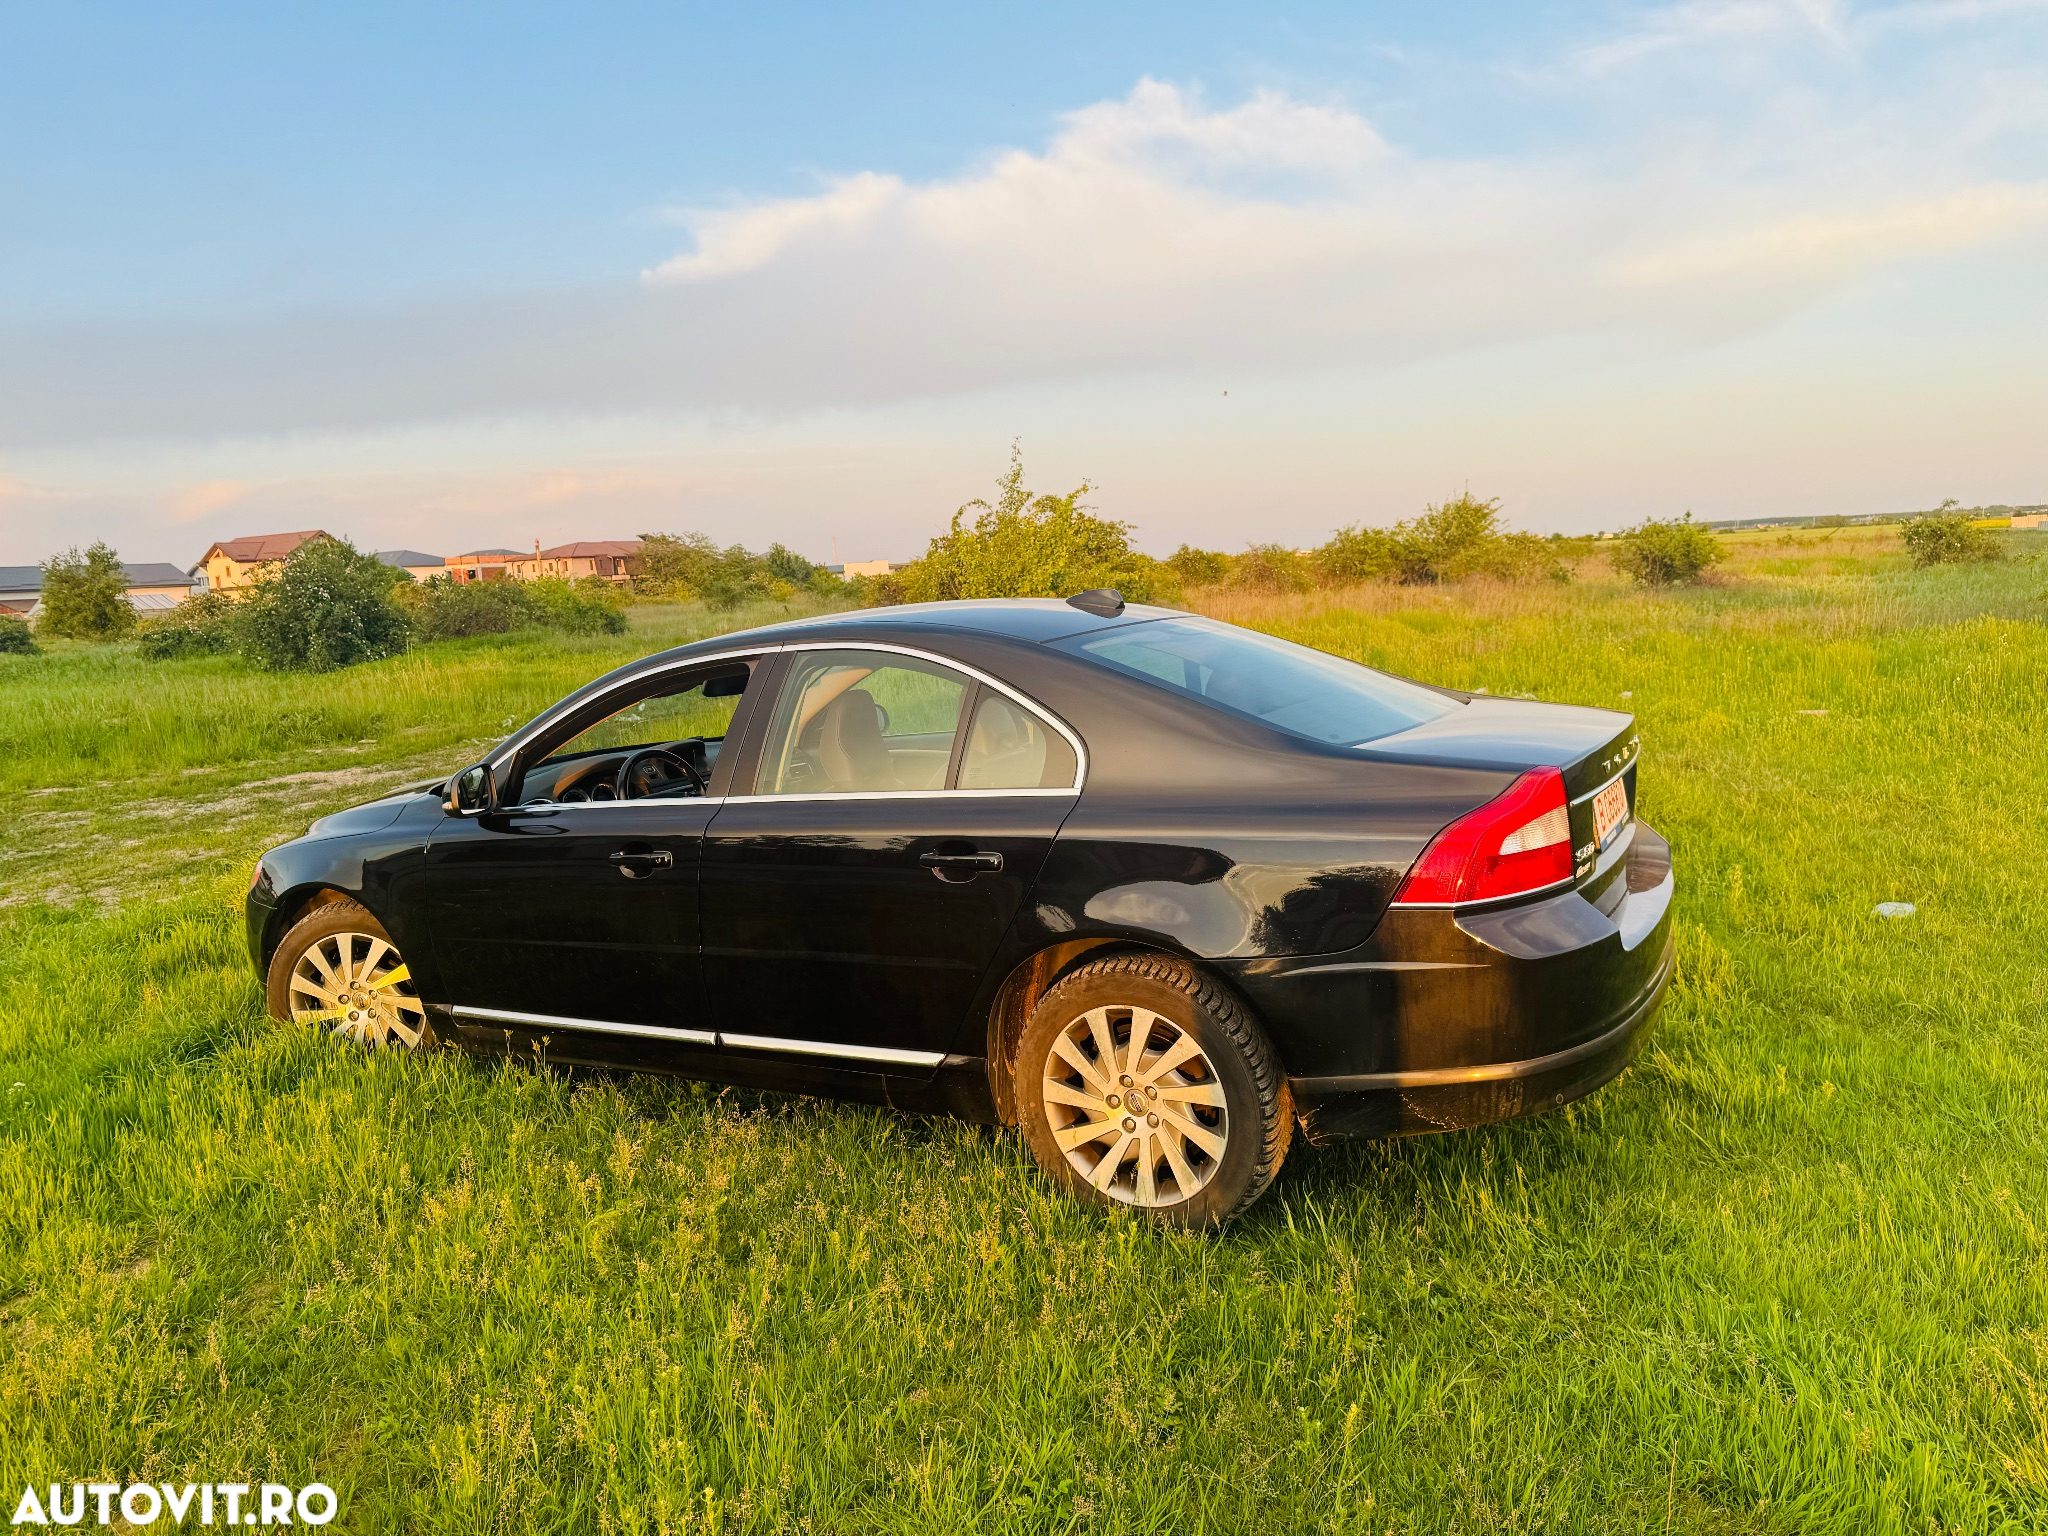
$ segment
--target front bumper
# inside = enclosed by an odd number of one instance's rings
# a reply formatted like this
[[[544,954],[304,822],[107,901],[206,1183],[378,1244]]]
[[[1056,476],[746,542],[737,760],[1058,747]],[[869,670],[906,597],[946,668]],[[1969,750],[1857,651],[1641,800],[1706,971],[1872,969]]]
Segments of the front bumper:
[[[1297,986],[1322,972],[1325,1006],[1348,1000],[1361,1005],[1341,1046],[1316,1053],[1337,1070],[1288,1078],[1297,1113],[1309,1139],[1422,1134],[1536,1115],[1585,1096],[1620,1074],[1633,1057],[1664,998],[1674,967],[1671,907],[1675,886],[1668,843],[1640,823],[1624,865],[1601,893],[1575,892],[1524,906],[1485,912],[1410,909],[1388,913],[1369,956],[1292,972]]]

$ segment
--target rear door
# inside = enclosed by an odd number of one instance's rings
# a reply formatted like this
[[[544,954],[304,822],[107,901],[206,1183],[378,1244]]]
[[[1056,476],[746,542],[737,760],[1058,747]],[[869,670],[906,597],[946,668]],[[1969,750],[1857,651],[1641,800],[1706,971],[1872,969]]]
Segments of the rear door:
[[[1079,761],[1071,739],[1042,712],[993,683],[931,658],[882,648],[796,650],[787,657],[746,794],[737,784],[705,835],[702,882],[706,985],[726,1048],[871,1063],[897,1073],[929,1073],[949,1049],[999,944],[1074,802]]]

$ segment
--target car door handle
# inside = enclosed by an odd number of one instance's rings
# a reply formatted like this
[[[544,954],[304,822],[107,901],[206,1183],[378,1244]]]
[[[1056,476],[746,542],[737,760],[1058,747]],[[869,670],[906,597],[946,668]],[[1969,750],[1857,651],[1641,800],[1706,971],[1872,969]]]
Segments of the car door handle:
[[[626,878],[640,878],[657,870],[673,867],[674,855],[668,850],[629,847],[611,854],[609,859]]]
[[[946,882],[964,882],[972,880],[980,873],[1000,873],[1004,863],[1002,854],[993,852],[964,852],[954,853],[931,851],[920,856],[920,863],[933,871],[936,877]]]

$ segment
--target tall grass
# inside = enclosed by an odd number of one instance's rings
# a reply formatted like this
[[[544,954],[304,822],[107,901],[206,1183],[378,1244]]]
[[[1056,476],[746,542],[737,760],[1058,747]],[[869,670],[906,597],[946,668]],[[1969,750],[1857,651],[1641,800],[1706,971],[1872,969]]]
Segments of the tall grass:
[[[801,598],[789,604],[763,603],[719,614],[694,603],[635,608],[628,634],[572,637],[539,631],[428,645],[382,662],[280,680],[230,656],[164,663],[148,661],[126,646],[70,646],[40,658],[0,658],[0,794],[33,786],[168,776],[186,768],[260,760],[308,747],[361,743],[410,752],[501,736],[571,689],[612,667],[653,651],[728,630],[818,611],[816,600]]]
[[[1608,583],[1228,601],[1234,617],[1438,681],[1631,708],[1644,722],[1643,809],[1678,855],[1680,979],[1645,1057],[1592,1100],[1541,1120],[1401,1143],[1297,1151],[1269,1200],[1220,1238],[1158,1232],[1058,1200],[1012,1138],[865,1109],[670,1083],[342,1052],[265,1020],[235,929],[241,865],[154,900],[0,911],[0,1088],[0,1239],[0,1497],[51,1479],[324,1479],[342,1492],[341,1529],[372,1531],[1123,1531],[2013,1533],[2048,1528],[2048,930],[2036,872],[2048,863],[2048,742],[2037,724],[2048,651],[2038,566],[1906,574],[1893,551],[1758,541],[1727,586],[1646,597]],[[611,661],[601,646],[530,642],[444,650],[302,688],[225,670],[58,656],[101,700],[194,677],[250,712],[361,707],[366,755],[409,753],[408,728],[477,738]],[[75,782],[65,747],[8,712],[19,785]],[[145,715],[190,757],[269,749],[261,736],[190,734],[153,704]],[[50,730],[106,743],[119,734],[54,712]],[[0,672],[0,707],[45,683]],[[1885,899],[1918,903],[1903,923],[1870,914]],[[220,836],[245,861],[260,830]]]

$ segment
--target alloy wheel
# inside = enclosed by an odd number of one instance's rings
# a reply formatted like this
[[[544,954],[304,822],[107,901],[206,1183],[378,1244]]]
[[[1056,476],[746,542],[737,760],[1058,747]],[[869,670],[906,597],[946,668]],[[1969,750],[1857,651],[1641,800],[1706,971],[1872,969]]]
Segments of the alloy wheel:
[[[1226,1095],[1217,1073],[1193,1035],[1164,1016],[1139,1007],[1097,1007],[1075,1019],[1055,1036],[1043,1068],[1042,1101],[1055,1144],[1087,1183],[1114,1200],[1141,1208],[1160,1209],[1190,1199],[1215,1177],[1229,1137]]]
[[[292,1020],[325,1025],[332,1036],[362,1044],[419,1047],[426,1027],[426,1013],[400,953],[387,939],[367,933],[346,931],[317,938],[293,964],[289,988]]]

